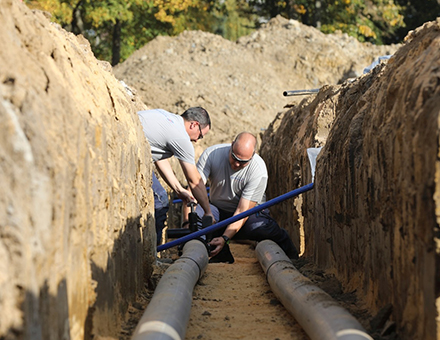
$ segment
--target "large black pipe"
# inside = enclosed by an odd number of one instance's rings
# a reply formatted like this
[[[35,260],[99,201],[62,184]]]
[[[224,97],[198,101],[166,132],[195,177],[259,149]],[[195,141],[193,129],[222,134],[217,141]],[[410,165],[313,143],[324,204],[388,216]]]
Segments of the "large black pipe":
[[[267,240],[258,243],[256,249],[257,257],[265,273],[272,290],[283,305],[292,315],[298,322],[312,340],[374,340],[366,332],[362,326],[348,311],[343,308],[326,293],[315,285],[298,271],[283,251],[274,241]]]
[[[169,267],[162,277],[149,304],[142,317],[133,335],[132,340],[179,340],[184,339],[189,320],[194,286],[205,271],[208,264],[208,254],[205,246],[200,240],[191,240],[184,245],[182,255],[176,262]]]

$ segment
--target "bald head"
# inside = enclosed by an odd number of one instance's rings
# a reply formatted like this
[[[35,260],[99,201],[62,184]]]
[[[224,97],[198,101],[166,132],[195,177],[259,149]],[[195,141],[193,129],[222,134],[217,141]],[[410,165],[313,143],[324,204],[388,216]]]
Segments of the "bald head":
[[[246,132],[241,132],[235,139],[232,143],[230,151],[230,162],[232,169],[236,170],[240,168],[245,167],[252,158],[255,152],[256,146],[256,137],[250,133]]]
[[[250,159],[255,152],[256,142],[256,137],[252,134],[247,132],[243,132],[239,134],[238,134],[233,143],[233,149],[234,153],[239,154],[243,156],[249,156],[247,157],[243,157],[243,159]]]

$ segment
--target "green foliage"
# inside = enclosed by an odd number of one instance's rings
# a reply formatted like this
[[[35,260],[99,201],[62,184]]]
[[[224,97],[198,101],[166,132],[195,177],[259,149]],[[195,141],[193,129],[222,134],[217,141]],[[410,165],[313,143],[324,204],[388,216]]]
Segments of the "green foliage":
[[[44,10],[50,12],[54,21],[62,25],[65,29],[82,34],[88,39],[97,58],[111,61],[115,45],[120,39],[120,61],[124,60],[132,53],[144,45],[158,35],[175,35],[186,29],[198,29],[209,30],[211,26],[210,4],[204,0],[104,0],[99,1],[89,0],[26,0],[28,7]]]
[[[167,35],[172,34],[173,30],[172,24],[157,20],[155,16],[156,12],[153,1],[139,1],[139,3],[135,3],[130,6],[130,10],[127,16],[112,16],[108,14],[107,20],[100,21],[94,20],[95,25],[90,29],[83,33],[90,42],[95,55],[100,59],[111,61],[113,52],[112,48],[114,43],[113,37],[116,20],[121,20],[120,45],[120,57],[118,62],[123,61],[135,51],[159,35]]]
[[[435,0],[259,0],[24,0],[28,6],[50,12],[54,21],[76,34],[82,34],[88,39],[97,58],[111,61],[115,64],[126,59],[132,53],[143,46],[158,35],[176,35],[185,30],[200,30],[213,32],[231,40],[236,40],[241,36],[249,34],[258,26],[262,18],[267,20],[278,15],[298,20],[305,24],[315,26],[325,33],[344,32],[362,41],[368,41],[376,44],[400,42],[409,30],[418,27],[424,22],[435,19],[440,13],[440,4]]]
[[[398,41],[402,41],[404,37],[405,37],[409,30],[412,30],[420,26],[426,22],[435,20],[438,17],[440,17],[440,3],[436,0],[424,0],[420,1],[414,0],[395,0],[401,7],[403,9],[401,13],[404,17],[405,27],[398,28],[395,36],[390,42]]]
[[[272,17],[279,14],[285,17],[298,20],[305,24],[312,25],[319,28],[325,33],[332,33],[337,31],[341,31],[355,37],[361,41],[369,41],[378,44],[380,44],[394,36],[397,30],[405,25],[403,20],[402,7],[395,2],[397,0],[285,0],[266,0],[265,5],[261,11],[262,15],[269,15]]]
[[[57,0],[49,0],[43,1],[29,0],[25,0],[26,5],[31,8],[45,11],[51,13],[53,21],[58,23],[62,25],[71,21],[72,15],[72,10],[80,0],[75,1],[71,1],[71,3],[66,2]]]
[[[358,0],[346,0],[340,1],[335,0],[328,2],[324,8],[324,13],[322,16],[322,25],[321,30],[325,33],[332,33],[339,30],[362,41],[370,41],[374,43],[382,43],[381,30],[376,25],[364,1]],[[378,10],[377,6],[375,9]]]
[[[257,18],[256,14],[254,14],[252,9],[247,1],[243,0],[225,0],[222,4],[218,4],[213,11],[213,14],[215,21],[212,27],[212,31],[222,36],[227,39],[234,41],[243,36],[249,34],[255,30],[255,22]]]

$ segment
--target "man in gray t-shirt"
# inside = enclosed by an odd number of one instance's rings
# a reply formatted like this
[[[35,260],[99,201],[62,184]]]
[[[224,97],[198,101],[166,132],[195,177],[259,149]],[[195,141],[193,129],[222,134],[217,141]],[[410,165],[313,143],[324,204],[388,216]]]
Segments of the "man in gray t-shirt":
[[[203,152],[198,161],[197,168],[205,184],[209,178],[211,183],[210,190],[210,202],[218,208],[230,212],[235,212],[239,204],[241,199],[256,203],[250,205],[260,204],[264,202],[264,195],[268,178],[266,166],[264,161],[259,155],[255,154],[248,163],[243,166],[236,167],[230,164],[229,156],[231,149],[231,144],[218,144],[210,147]]]
[[[255,153],[256,139],[252,134],[242,131],[231,144],[222,144],[209,147],[201,155],[197,164],[197,168],[204,182],[210,181],[210,193],[211,209],[217,222],[248,210],[263,202],[265,198],[265,193],[268,177],[266,166],[263,159]],[[298,258],[298,253],[285,229],[283,229],[270,217],[268,208],[248,217],[232,223],[225,228],[215,231],[210,244],[216,248],[211,251],[212,257],[209,262],[235,262],[229,250],[229,239],[247,239],[259,241],[266,239],[270,239],[279,244],[290,258]],[[197,207],[196,211],[199,215],[203,215],[203,207]]]
[[[195,157],[194,148],[191,142],[196,142],[209,132],[211,125],[210,117],[206,110],[200,107],[194,107],[187,110],[180,116],[173,114],[162,109],[156,109],[143,111],[139,111],[138,115],[143,128],[143,132],[151,147],[152,157],[157,170],[165,181],[176,193],[179,198],[186,204],[196,199],[203,208],[207,215],[213,217],[210,207],[205,187],[195,165]],[[153,172],[153,189],[155,201],[155,210],[157,241],[160,242],[165,219],[168,208],[168,200],[166,191],[160,184]],[[190,190],[185,189],[180,183],[174,173],[168,159],[173,156],[178,159],[188,183]]]

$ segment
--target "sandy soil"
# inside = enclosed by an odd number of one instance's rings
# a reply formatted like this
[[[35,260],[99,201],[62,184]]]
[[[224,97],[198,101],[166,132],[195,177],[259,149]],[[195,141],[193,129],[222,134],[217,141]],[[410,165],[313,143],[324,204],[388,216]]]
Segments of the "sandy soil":
[[[231,249],[236,260],[233,264],[209,264],[203,278],[195,288],[190,320],[187,332],[186,339],[289,339],[302,340],[309,339],[300,326],[278,301],[272,292],[261,267],[254,255],[253,246],[246,244],[232,244]]]
[[[205,273],[194,289],[192,309],[185,339],[189,340],[198,339],[212,340],[217,339],[284,339],[305,340],[310,339],[302,328],[285,309],[272,292],[261,267],[255,256],[254,245],[232,242],[230,246],[236,261],[232,264],[209,264]],[[361,322],[365,329],[370,332],[370,323],[374,320],[357,301],[355,292],[343,294],[341,284],[330,274],[326,273],[305,260],[301,258],[293,264],[319,287],[329,294]],[[119,338],[121,340],[129,340],[150,299],[159,280],[170,264],[161,264],[156,267],[154,275],[146,287],[145,292],[137,303],[130,307],[127,321]],[[164,257],[176,259],[177,255],[172,248]],[[392,339],[375,334],[374,339]]]

